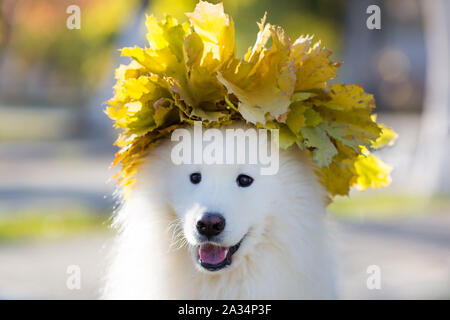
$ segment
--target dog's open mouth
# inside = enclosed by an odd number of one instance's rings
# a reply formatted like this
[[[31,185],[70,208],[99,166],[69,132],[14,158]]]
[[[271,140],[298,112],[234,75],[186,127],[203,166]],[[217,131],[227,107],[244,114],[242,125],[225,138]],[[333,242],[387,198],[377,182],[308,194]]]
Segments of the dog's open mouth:
[[[216,271],[221,269],[231,264],[232,260],[231,258],[234,253],[238,250],[241,244],[242,240],[239,243],[231,247],[224,247],[217,245],[209,243],[203,244],[200,245],[198,251],[198,260],[200,265],[204,268],[210,271]]]

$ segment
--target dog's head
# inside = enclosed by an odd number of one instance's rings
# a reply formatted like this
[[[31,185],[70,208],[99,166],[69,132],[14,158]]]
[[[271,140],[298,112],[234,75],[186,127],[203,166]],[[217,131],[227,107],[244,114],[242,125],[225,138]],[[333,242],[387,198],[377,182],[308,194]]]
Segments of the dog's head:
[[[176,143],[170,141],[166,141],[152,151],[153,155],[148,160],[147,167],[152,169],[152,174],[143,179],[153,180],[155,186],[176,217],[180,231],[199,270],[207,272],[224,272],[240,264],[270,232],[275,220],[282,224],[284,211],[287,203],[300,196],[308,196],[300,188],[311,189],[311,184],[315,184],[309,158],[296,148],[291,152],[284,151],[280,153],[280,165],[278,173],[274,175],[262,175],[260,164],[174,164],[170,156]]]

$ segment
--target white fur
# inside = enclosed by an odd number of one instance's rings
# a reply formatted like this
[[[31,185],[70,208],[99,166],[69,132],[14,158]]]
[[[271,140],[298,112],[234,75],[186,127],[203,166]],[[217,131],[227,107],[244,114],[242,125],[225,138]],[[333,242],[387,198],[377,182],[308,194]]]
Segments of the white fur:
[[[307,299],[335,297],[334,267],[327,245],[327,233],[324,225],[326,198],[326,192],[317,180],[310,158],[296,147],[280,152],[280,168],[278,174],[271,176],[260,176],[257,165],[173,165],[170,159],[171,143],[168,139],[152,150],[137,174],[137,183],[131,196],[115,216],[114,225],[119,230],[113,252],[112,261],[106,277],[103,298],[110,299]],[[233,246],[246,235],[239,250],[232,257],[232,264],[220,271],[210,272],[200,267],[197,262],[195,230],[195,220],[205,211],[221,213],[226,219],[226,226],[220,239],[223,246]],[[236,178],[242,172],[255,178],[253,184],[245,189],[236,185]],[[189,182],[189,175],[197,171],[202,172],[202,181],[197,186]]]

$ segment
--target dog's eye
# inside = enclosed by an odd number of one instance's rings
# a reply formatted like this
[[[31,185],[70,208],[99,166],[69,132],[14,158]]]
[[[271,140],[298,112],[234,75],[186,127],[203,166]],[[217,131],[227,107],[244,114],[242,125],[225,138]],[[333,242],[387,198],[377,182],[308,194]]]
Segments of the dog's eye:
[[[236,180],[239,187],[246,187],[250,186],[253,182],[253,178],[249,176],[244,174],[240,174],[237,178],[237,180]]]
[[[192,173],[190,176],[190,180],[193,184],[197,184],[201,182],[201,173],[197,173],[199,172],[195,173]]]

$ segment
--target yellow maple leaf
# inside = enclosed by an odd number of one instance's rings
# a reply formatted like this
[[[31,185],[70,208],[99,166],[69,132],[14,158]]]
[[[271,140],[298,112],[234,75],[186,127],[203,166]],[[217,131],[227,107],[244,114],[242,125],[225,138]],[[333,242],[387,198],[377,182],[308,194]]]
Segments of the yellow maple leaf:
[[[363,191],[370,187],[375,188],[384,187],[389,185],[391,181],[390,173],[392,170],[392,168],[369,152],[367,149],[364,149],[362,155],[358,156],[358,158],[355,162],[355,169],[358,176],[355,185],[356,189]]]
[[[331,62],[329,58],[331,52],[321,47],[320,42],[316,42],[304,55],[297,53],[293,55],[297,58],[295,60],[296,76],[295,91],[307,91],[312,89],[325,88],[327,80],[333,79],[336,75],[335,71],[338,66],[338,64]],[[299,43],[309,44],[307,39]]]
[[[372,143],[370,147],[374,149],[379,149],[385,146],[392,146],[397,138],[398,137],[397,133],[387,126],[383,124],[382,124],[377,125],[381,128],[381,133],[379,137]]]
[[[293,60],[289,59],[290,42],[281,28],[269,25],[264,25],[264,18],[261,24],[259,24],[260,30],[255,44],[252,50],[247,53],[245,60],[241,61],[235,60],[229,67],[218,74],[219,81],[225,85],[229,93],[233,93],[240,101],[238,107],[239,111],[245,120],[254,123],[258,122],[263,124],[267,121],[265,117],[267,113],[276,118],[286,112],[291,102],[290,98],[293,92],[295,80],[295,71],[293,67]],[[264,47],[269,38],[272,38],[272,47],[268,49]]]
[[[321,103],[326,106],[330,109],[342,111],[349,111],[357,109],[363,109],[370,110],[374,108],[375,106],[373,95],[365,93],[363,88],[358,85],[354,85],[334,84],[330,89],[330,100]]]
[[[222,3],[217,4],[215,5],[205,1],[199,1],[193,13],[186,13],[195,31],[200,37],[204,46],[203,60],[211,51],[213,58],[218,60],[222,63],[225,63],[234,58],[236,52],[235,43],[235,36],[233,20],[226,14],[224,12]]]

